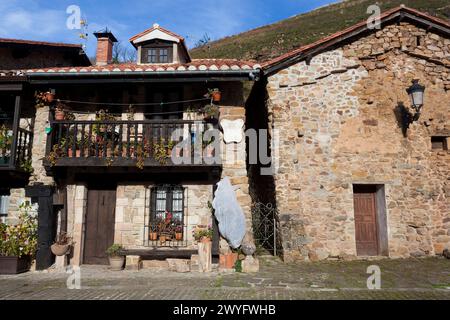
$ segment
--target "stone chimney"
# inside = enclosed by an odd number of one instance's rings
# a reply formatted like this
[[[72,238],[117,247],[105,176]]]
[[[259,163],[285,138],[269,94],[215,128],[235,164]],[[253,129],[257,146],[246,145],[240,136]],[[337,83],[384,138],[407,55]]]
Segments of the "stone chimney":
[[[117,41],[114,35],[107,29],[103,31],[95,32],[94,34],[97,39],[96,63],[96,65],[100,66],[110,64],[112,61],[112,52],[113,46]]]

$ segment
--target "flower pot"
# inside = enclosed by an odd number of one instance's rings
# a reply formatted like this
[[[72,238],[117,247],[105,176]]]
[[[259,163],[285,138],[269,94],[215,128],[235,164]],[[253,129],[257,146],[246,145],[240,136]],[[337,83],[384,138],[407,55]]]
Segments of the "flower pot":
[[[116,271],[121,271],[123,268],[125,260],[125,257],[123,256],[111,256],[110,258],[109,256],[109,261],[111,270]]]
[[[73,150],[74,149],[70,148],[68,150],[68,156],[69,158],[73,157]],[[81,155],[81,150],[76,150],[75,153],[75,157],[80,157]]]
[[[219,102],[221,99],[221,92],[219,91],[215,91],[213,92],[212,92],[211,96],[213,101],[215,102]]]
[[[59,121],[63,121],[65,118],[65,112],[62,110],[55,110],[55,120]]]
[[[181,232],[176,232],[175,235],[175,239],[178,241],[182,241],[183,239],[183,233]]]
[[[219,262],[220,268],[225,269],[233,269],[237,260],[238,260],[238,255],[237,253],[229,252],[231,253],[224,254],[220,254],[219,258]]]
[[[49,92],[48,92],[46,93],[45,94],[45,99],[48,103],[52,103],[54,101],[55,95],[53,93]]]
[[[150,240],[152,241],[156,241],[158,237],[158,236],[157,232],[150,232],[149,237]]]
[[[56,244],[51,245],[51,250],[54,255],[59,256],[63,256],[67,254],[69,250],[70,246],[69,244],[62,245],[60,244],[54,243]]]
[[[160,244],[164,244],[166,241],[166,236],[164,235],[160,235],[159,240],[160,240]]]
[[[5,256],[0,256],[0,274],[16,274],[28,271],[30,268],[31,264],[31,260],[29,256],[18,257],[14,256],[15,257]]]
[[[207,237],[202,237],[200,240],[201,243],[207,243],[211,242],[211,239]]]

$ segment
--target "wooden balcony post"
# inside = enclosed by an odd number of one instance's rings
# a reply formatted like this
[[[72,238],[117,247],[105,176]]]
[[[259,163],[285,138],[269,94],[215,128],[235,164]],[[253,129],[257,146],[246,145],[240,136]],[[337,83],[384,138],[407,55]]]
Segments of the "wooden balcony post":
[[[13,139],[12,143],[11,154],[9,162],[9,166],[12,170],[16,165],[20,165],[16,163],[16,156],[18,140],[18,133],[20,118],[21,96],[17,95],[15,99],[14,117],[13,120]]]

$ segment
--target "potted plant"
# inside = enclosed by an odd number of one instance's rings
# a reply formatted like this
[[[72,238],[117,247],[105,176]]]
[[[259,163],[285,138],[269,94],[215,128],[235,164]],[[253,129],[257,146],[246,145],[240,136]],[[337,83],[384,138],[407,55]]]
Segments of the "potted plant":
[[[213,102],[220,102],[221,98],[221,93],[219,89],[217,88],[213,88],[215,89],[208,89],[208,92],[207,97],[211,98]]]
[[[210,104],[203,107],[202,111],[204,119],[204,120],[208,120],[216,118],[218,118],[219,114],[219,107],[213,104]]]
[[[109,247],[106,251],[107,256],[108,254],[111,270],[115,271],[119,271],[123,269],[124,264],[125,260],[125,256],[120,252],[124,249],[121,245],[117,244],[113,244],[113,245]]]
[[[44,94],[46,102],[51,103],[54,101],[55,95],[55,94],[49,91]]]
[[[176,225],[175,230],[175,239],[178,241],[182,241],[183,239],[183,226],[181,225]]]
[[[69,251],[70,247],[72,243],[72,238],[68,236],[66,232],[61,232],[57,234],[55,241],[51,246],[51,250],[54,255],[58,256],[62,256],[66,255]]]
[[[193,230],[193,236],[196,241],[201,242],[211,242],[213,234],[213,231],[211,226],[207,226],[199,225]]]
[[[31,260],[34,256],[37,248],[37,216],[31,213],[31,206],[28,201],[27,201],[20,205],[19,210],[20,211],[18,224],[12,225],[0,224],[0,274],[15,274],[28,271],[31,265]]]
[[[55,109],[55,120],[57,121],[61,121],[65,120],[65,114],[64,105],[60,103],[59,102]]]

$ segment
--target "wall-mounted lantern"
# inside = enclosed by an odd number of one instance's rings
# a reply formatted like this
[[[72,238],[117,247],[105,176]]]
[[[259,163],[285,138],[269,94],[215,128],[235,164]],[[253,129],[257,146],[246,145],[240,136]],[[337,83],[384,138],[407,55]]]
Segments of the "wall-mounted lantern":
[[[415,114],[411,116],[410,123],[419,119],[424,100],[424,96],[425,86],[420,85],[418,79],[414,79],[412,82],[413,84],[406,90],[410,98],[411,104],[415,112]]]

